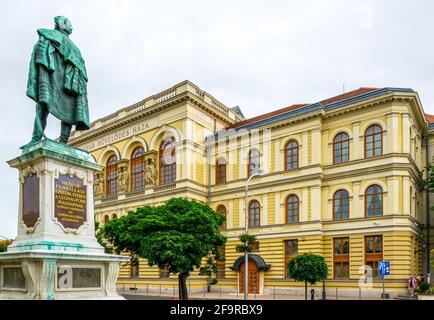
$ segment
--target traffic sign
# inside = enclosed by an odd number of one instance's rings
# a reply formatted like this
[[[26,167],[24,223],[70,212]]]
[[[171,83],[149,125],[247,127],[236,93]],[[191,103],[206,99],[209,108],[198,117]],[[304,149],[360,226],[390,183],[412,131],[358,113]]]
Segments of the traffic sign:
[[[378,272],[380,276],[385,276],[390,275],[390,268],[391,270],[390,262],[388,261],[380,261],[378,265]]]

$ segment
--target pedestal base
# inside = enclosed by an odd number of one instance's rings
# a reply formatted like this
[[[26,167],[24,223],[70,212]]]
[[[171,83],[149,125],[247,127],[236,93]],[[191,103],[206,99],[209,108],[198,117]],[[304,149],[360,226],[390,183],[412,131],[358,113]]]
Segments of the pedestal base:
[[[41,250],[32,250],[19,252],[8,252],[0,254],[0,299],[15,299],[26,300],[30,299],[53,300],[80,299],[107,299],[120,300],[124,298],[116,292],[116,282],[120,262],[129,258],[117,255]]]

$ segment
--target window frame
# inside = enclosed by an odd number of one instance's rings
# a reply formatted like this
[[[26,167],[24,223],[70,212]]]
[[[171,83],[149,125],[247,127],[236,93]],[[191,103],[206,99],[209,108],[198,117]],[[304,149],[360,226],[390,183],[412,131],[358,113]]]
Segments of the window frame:
[[[288,240],[284,240],[284,265],[285,271],[284,269],[285,278],[289,277],[288,276],[288,264],[290,260],[291,260],[298,255],[298,239],[286,239]],[[288,244],[291,243],[292,243],[292,249],[293,249],[291,254],[288,254]],[[295,247],[295,251],[294,249]]]
[[[371,184],[373,185],[369,185],[365,190],[364,196],[365,216],[365,218],[379,217],[384,215],[384,191],[382,187],[378,184]],[[368,196],[373,196],[375,195],[381,195],[381,215],[373,215],[369,216],[368,213]],[[373,187],[379,187],[381,190],[381,192],[375,193],[369,193],[368,195],[368,190]]]
[[[113,197],[117,195],[118,193],[118,175],[117,177],[118,164],[117,166],[118,159],[117,155],[113,154],[108,159],[106,163],[106,197]]]
[[[300,202],[299,197],[295,194],[291,194],[287,196],[285,202],[285,224],[296,224],[300,222]],[[292,216],[292,220],[293,221],[289,222],[289,199],[291,198],[295,198],[296,200],[296,202],[292,201],[290,202],[292,205],[292,209],[290,210],[294,210],[294,206],[295,202],[297,205],[297,209],[296,216],[297,218],[295,222],[294,219],[295,215],[294,214],[290,215]]]
[[[223,184],[227,182],[226,160],[224,157],[220,157],[216,160],[215,175],[215,184]]]
[[[350,244],[350,238],[348,237],[340,237],[336,238],[333,238],[333,278],[336,279],[341,280],[345,280],[350,279],[350,251],[351,253]],[[348,241],[348,253],[341,253],[337,254],[336,252],[336,248],[337,242],[342,242],[340,241],[345,242],[343,241]],[[343,277],[342,275],[343,271],[343,267],[344,263],[348,265],[348,277]],[[336,264],[340,264],[341,266],[341,274],[338,278],[336,275]]]
[[[175,140],[174,135],[166,138],[160,143],[159,154],[159,185],[162,186],[174,184],[176,181],[176,151]],[[170,164],[166,164],[164,161],[165,152],[167,147],[171,147],[171,159],[175,161]]]
[[[299,145],[297,140],[293,139],[290,139],[285,145],[285,155],[284,159],[285,171],[293,170],[299,168]],[[296,161],[293,161],[294,153],[296,157]],[[292,163],[295,163],[295,167],[292,167]],[[290,163],[291,167],[287,167]],[[290,158],[290,160],[288,163],[288,158]]]
[[[227,220],[227,209],[225,205],[221,204],[219,204],[216,209],[215,211],[225,216],[225,217]],[[227,230],[227,221],[225,220],[221,226],[220,225],[220,230]],[[221,210],[224,209],[224,211]]]
[[[219,279],[224,279],[226,278],[225,259],[225,245],[223,245],[218,247],[220,254],[223,258],[223,261],[217,261],[215,262],[216,266],[216,278]]]
[[[365,129],[364,140],[364,152],[365,159],[368,159],[383,155],[384,153],[383,147],[384,131],[382,127],[378,124],[372,124]],[[372,144],[372,149],[373,155],[368,157],[367,154],[368,149],[368,145],[367,138],[372,136],[372,142],[369,142],[369,144]],[[367,132],[372,128],[376,128],[376,127],[380,128],[381,132],[375,132],[375,129],[371,129],[373,130],[372,134]],[[375,142],[377,142],[380,141],[381,147],[379,148],[375,148]],[[382,153],[378,154],[375,154],[375,149],[380,149]],[[377,135],[380,135],[381,140],[375,140]]]
[[[131,154],[130,167],[130,188],[131,192],[136,192],[145,190],[145,164],[144,149],[142,146],[138,146],[134,148]],[[135,155],[141,148],[141,155],[137,156]],[[138,166],[140,167],[140,170],[135,171]],[[138,176],[141,179],[137,179]],[[139,183],[136,182],[139,181]]]
[[[249,211],[248,220],[248,226],[251,227],[259,227],[260,225],[261,209],[260,204],[258,200],[251,200],[248,205],[248,213]],[[252,223],[251,217],[252,219],[252,209],[257,210],[257,214],[256,215],[256,211],[254,215],[255,219],[255,220],[253,221],[258,223],[254,225]],[[255,205],[255,207],[252,207],[252,205]],[[256,222],[256,217],[257,217],[257,221]],[[257,207],[256,205],[257,203]]]
[[[378,263],[379,261],[383,261],[384,247],[384,239],[383,235],[376,234],[374,235],[368,235],[364,237],[364,264],[368,266],[368,262],[373,264],[373,265],[377,267],[372,268],[372,276],[375,280],[375,278],[381,278],[378,274]],[[376,250],[373,252],[367,252],[368,247],[367,243],[369,238],[373,238],[374,244],[375,249],[379,249],[377,247],[378,241],[377,243],[377,238],[381,238],[381,250],[380,252]]]
[[[254,174],[257,169],[260,169],[260,159],[261,155],[259,150],[255,148],[249,150],[248,158],[247,177],[249,177]],[[254,164],[253,161],[254,161],[257,160],[257,164],[255,168],[253,168]],[[255,169],[255,171],[252,170]],[[254,152],[254,156],[253,154]]]
[[[346,163],[350,161],[350,139],[349,135],[345,132],[341,132],[337,134],[336,134],[333,140],[333,164],[337,164]],[[336,146],[339,145],[340,155],[339,157],[340,161],[336,161]],[[348,160],[344,161],[343,158],[343,154],[342,149],[347,149],[347,156]],[[347,137],[344,139],[341,138],[340,142],[335,140],[340,136],[344,135]],[[342,148],[344,143],[347,143],[347,148]]]
[[[332,220],[335,221],[342,221],[349,220],[350,218],[350,198],[349,193],[347,190],[343,189],[339,189],[334,192],[332,200],[333,204]],[[338,208],[339,206],[341,208],[345,206],[342,203],[343,198],[348,200],[348,204],[347,206],[348,208],[347,213],[347,217],[345,218],[342,217],[342,211],[339,219],[337,219],[335,215],[336,211],[336,200],[340,201],[339,202]],[[342,191],[346,192],[347,196],[348,197],[342,197],[336,198],[337,193]]]
[[[138,258],[132,258],[130,262],[130,278],[133,279],[140,279],[140,262]]]

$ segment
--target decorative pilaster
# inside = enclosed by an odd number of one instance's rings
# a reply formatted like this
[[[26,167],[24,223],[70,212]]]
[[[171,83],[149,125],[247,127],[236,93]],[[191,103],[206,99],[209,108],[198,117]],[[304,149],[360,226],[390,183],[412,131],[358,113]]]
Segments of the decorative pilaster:
[[[106,288],[105,288],[107,296],[115,296],[117,295],[116,288],[116,282],[119,269],[119,263],[117,262],[112,262],[108,264],[106,282]]]
[[[40,283],[41,283],[41,289],[40,296],[41,294],[41,299],[46,300],[54,300],[54,292],[56,280],[56,259],[44,259],[42,263],[42,271]]]

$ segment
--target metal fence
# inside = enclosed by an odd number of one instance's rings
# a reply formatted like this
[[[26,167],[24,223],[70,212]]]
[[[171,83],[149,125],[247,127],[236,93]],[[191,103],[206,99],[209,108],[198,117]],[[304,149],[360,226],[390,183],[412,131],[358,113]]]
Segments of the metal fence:
[[[325,291],[321,288],[316,287],[314,288],[308,288],[308,300],[320,300],[324,299],[331,300],[372,300],[381,299],[381,292],[377,290],[364,290],[360,288],[356,289],[350,291],[334,287],[327,287]],[[132,284],[117,286],[119,294],[126,296],[162,297],[172,299],[178,299],[178,286],[175,284]],[[209,293],[207,286],[192,286],[191,283],[187,283],[188,296],[193,299],[244,299],[244,294],[239,292],[238,288],[222,285],[211,285]],[[275,286],[271,287],[267,286],[261,294],[254,292],[249,294],[249,300],[301,300],[305,299],[304,288],[284,288]]]

